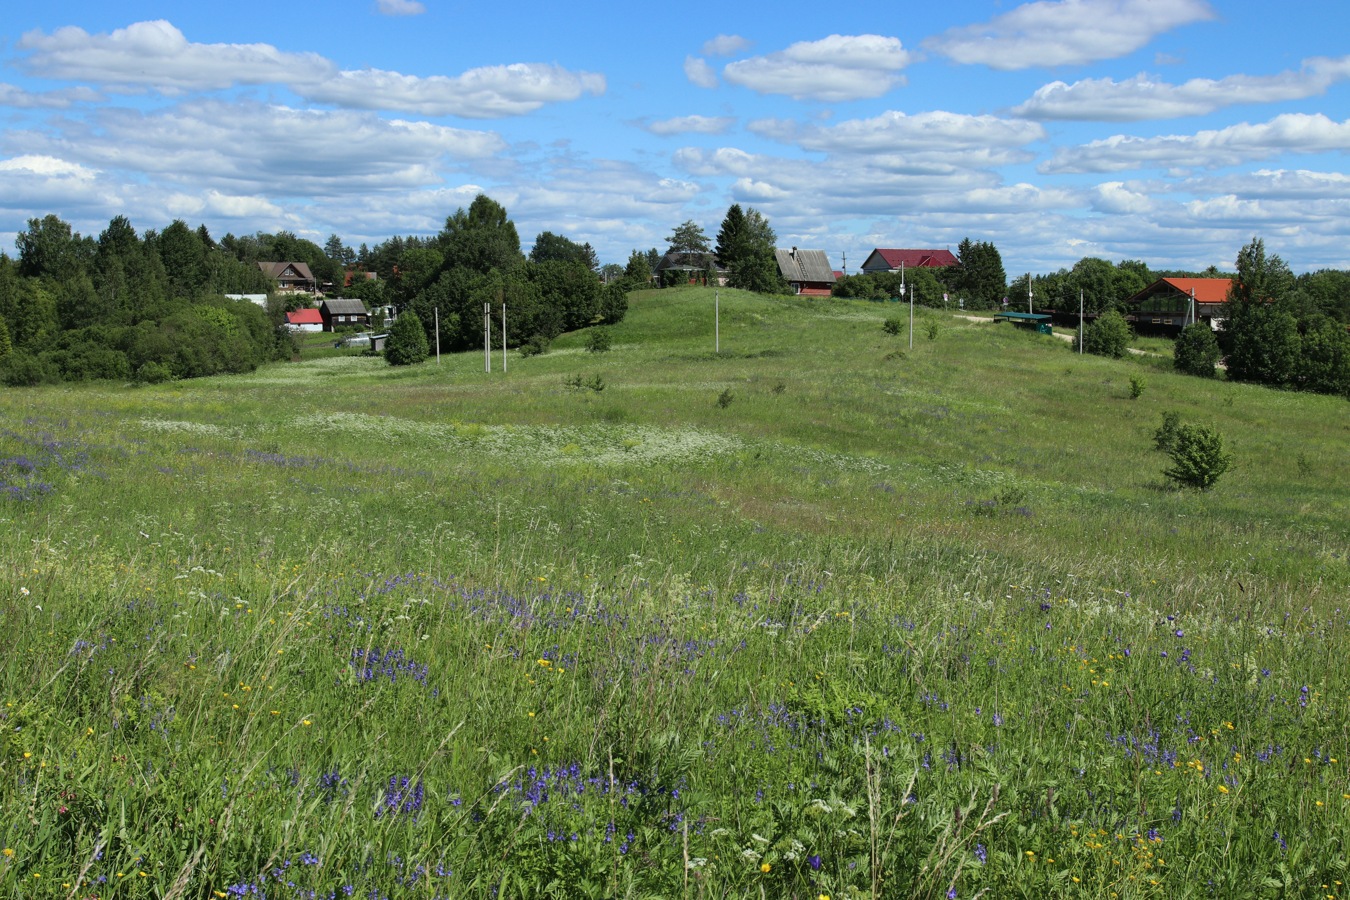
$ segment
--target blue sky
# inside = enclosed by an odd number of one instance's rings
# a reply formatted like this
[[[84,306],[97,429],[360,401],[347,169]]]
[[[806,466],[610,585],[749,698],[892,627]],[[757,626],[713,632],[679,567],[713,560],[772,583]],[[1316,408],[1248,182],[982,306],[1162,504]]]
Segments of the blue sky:
[[[687,218],[714,235],[731,202],[762,210],[785,245],[825,249],[835,267],[854,269],[874,247],[951,247],[967,236],[996,244],[1009,274],[1052,271],[1086,256],[1143,260],[1155,268],[1231,268],[1239,247],[1257,235],[1297,271],[1350,267],[1350,72],[1344,3],[1316,0],[1282,8],[1245,0],[955,0],[945,3],[684,3],[666,8],[611,2],[501,4],[442,0],[200,4],[48,0],[7,11],[0,35],[0,247],[10,253],[27,220],[53,212],[93,236],[121,213],[142,231],[182,219],[216,234],[289,230],[321,243],[333,232],[353,247],[399,234],[430,234],[481,191],[506,205],[527,247],[545,229],[594,245],[603,262],[624,262],[632,248],[658,247]]]

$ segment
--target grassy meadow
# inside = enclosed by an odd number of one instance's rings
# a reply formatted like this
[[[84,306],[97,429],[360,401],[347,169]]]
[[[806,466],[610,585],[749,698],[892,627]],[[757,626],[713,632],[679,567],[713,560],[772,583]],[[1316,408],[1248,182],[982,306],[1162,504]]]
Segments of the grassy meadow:
[[[1345,401],[1174,375],[1169,356],[1079,357],[1060,339],[918,309],[912,342],[881,327],[905,306],[722,293],[715,354],[712,290],[635,293],[609,353],[587,353],[584,333],[564,336],[542,357],[454,355],[403,370],[314,341],[298,360],[241,376],[135,387],[105,382],[0,393],[0,703],[0,897],[142,898],[827,897],[1342,897],[1350,858],[1350,406]],[[1165,410],[1219,430],[1235,455],[1235,466],[1207,494],[1169,488],[1152,438]]]

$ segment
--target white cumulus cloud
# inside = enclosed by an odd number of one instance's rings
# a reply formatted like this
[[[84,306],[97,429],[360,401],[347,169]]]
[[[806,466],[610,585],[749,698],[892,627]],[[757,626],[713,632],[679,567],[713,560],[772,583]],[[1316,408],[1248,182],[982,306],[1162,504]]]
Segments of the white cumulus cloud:
[[[780,120],[759,120],[750,124],[750,130],[763,136],[795,144],[807,150],[846,154],[857,153],[958,150],[1020,147],[1045,138],[1044,127],[1032,122],[986,115],[972,115],[935,111],[909,115],[896,111],[887,111],[873,118],[849,120],[828,126],[803,126]]]
[[[574,100],[587,93],[594,95],[604,93],[606,86],[604,76],[586,72],[574,73],[552,64],[520,63],[471,69],[456,77],[439,76],[419,77],[375,69],[343,71],[334,78],[308,85],[293,85],[294,89],[309,100],[358,109],[397,109],[430,116],[454,115],[469,118],[496,118],[529,113],[548,103]]]
[[[704,88],[716,88],[719,82],[716,74],[712,67],[703,58],[692,56],[686,56],[683,68],[687,79],[696,86]]]
[[[1126,186],[1123,182],[1113,181],[1097,185],[1092,195],[1092,207],[1101,212],[1130,215],[1143,215],[1152,211],[1156,206],[1155,202],[1149,195]]]
[[[1286,153],[1344,152],[1350,145],[1350,120],[1338,123],[1322,114],[1283,114],[1263,124],[1242,123],[1221,129],[1201,131],[1193,135],[1170,135],[1147,138],[1125,135],[1117,135],[1076,147],[1061,148],[1039,169],[1045,173],[1109,172],[1145,168],[1180,169],[1229,166]]]
[[[306,110],[249,102],[198,101],[151,113],[122,109],[105,110],[86,124],[72,123],[62,132],[11,131],[8,139],[32,155],[57,157],[87,166],[194,184],[232,194],[263,194],[281,197],[335,195],[427,187],[441,182],[436,166],[446,160],[482,160],[505,150],[505,142],[496,133],[468,131],[423,122],[386,120],[367,112]]]
[[[28,53],[18,63],[31,73],[45,77],[92,82],[121,90],[152,90],[167,94],[219,90],[238,85],[284,85],[308,101],[334,104],[357,109],[399,110],[423,115],[486,118],[522,115],[549,103],[576,100],[584,94],[603,94],[607,86],[602,74],[569,71],[553,64],[523,63],[475,68],[456,76],[414,76],[372,68],[345,71],[319,54],[284,52],[269,44],[206,44],[189,42],[181,31],[165,20],[138,23],[106,34],[91,34],[72,26],[47,34],[37,31],[24,34],[17,46]]]
[[[662,136],[690,133],[707,134],[724,134],[735,124],[735,117],[713,117],[698,115],[690,115],[651,122],[642,127],[651,133]]]
[[[1218,109],[1239,104],[1271,103],[1301,99],[1323,93],[1334,83],[1350,77],[1350,56],[1337,59],[1307,59],[1302,69],[1268,76],[1233,75],[1220,79],[1193,79],[1178,85],[1157,81],[1144,73],[1120,82],[1108,78],[1084,80],[1069,84],[1059,80],[1039,88],[1030,99],[1012,110],[1014,114],[1034,119],[1113,121],[1135,121],[1204,115]]]
[[[998,70],[1016,70],[1040,66],[1077,65],[1124,56],[1146,45],[1154,37],[1180,26],[1215,17],[1206,0],[1040,0],[1022,5],[987,22],[954,28],[924,42],[925,48],[963,64],[983,64]]]
[[[838,102],[881,96],[904,81],[900,72],[909,64],[912,57],[897,38],[870,34],[846,36],[835,34],[817,41],[796,43],[781,51],[728,64],[722,72],[726,80],[762,94],[782,94],[798,99]]]
[[[750,46],[750,41],[738,35],[719,34],[718,36],[705,42],[701,50],[702,54],[706,56],[729,56],[740,52]]]
[[[181,31],[166,20],[140,22],[105,34],[91,34],[76,26],[63,27],[47,35],[39,31],[28,32],[17,42],[18,49],[30,52],[19,64],[28,71],[43,77],[93,82],[119,88],[148,87],[165,92],[222,89],[237,84],[255,84],[305,82],[329,78],[338,70],[332,63],[315,53],[287,53],[267,44],[201,44],[189,42]]]
[[[426,11],[425,5],[417,0],[377,0],[377,8],[380,13],[387,16],[407,16],[420,15]]]
[[[77,87],[51,91],[33,92],[8,84],[0,83],[0,106],[21,109],[67,109],[75,105],[99,102],[103,98],[98,92],[86,87]]]

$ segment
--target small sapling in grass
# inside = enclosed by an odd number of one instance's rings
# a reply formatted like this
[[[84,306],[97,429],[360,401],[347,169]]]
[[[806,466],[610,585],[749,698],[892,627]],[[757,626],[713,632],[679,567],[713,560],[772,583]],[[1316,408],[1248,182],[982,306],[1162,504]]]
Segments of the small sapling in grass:
[[[1168,453],[1173,465],[1164,472],[1165,477],[1179,485],[1205,491],[1209,490],[1221,475],[1229,469],[1232,463],[1232,454],[1226,451],[1222,435],[1204,426],[1184,424],[1179,427]]]

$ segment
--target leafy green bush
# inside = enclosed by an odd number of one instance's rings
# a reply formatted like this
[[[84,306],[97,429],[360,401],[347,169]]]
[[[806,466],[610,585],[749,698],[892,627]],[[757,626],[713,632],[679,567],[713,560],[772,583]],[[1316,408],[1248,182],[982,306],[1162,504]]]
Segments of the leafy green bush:
[[[903,319],[892,317],[885,320],[882,327],[887,334],[894,335],[898,335],[902,331],[904,324]]]
[[[1155,432],[1153,438],[1156,451],[1170,452],[1175,443],[1178,430],[1180,426],[1180,414],[1174,411],[1163,411],[1162,416],[1162,422],[1160,426]]]
[[[646,287],[646,284],[634,285],[619,282],[605,286],[600,292],[600,316],[605,324],[616,324],[622,321],[628,310],[628,303],[627,290]]]
[[[1129,382],[1130,386],[1130,395],[1131,399],[1138,399],[1143,393],[1146,387],[1146,380],[1141,376],[1130,376]]]
[[[151,384],[158,384],[172,379],[174,373],[165,365],[156,361],[151,361],[143,364],[136,370],[136,381]]]
[[[719,408],[724,409],[730,405],[734,399],[734,395],[730,389],[726,389],[717,397],[717,404]]]
[[[564,386],[574,391],[589,390],[598,393],[603,391],[606,385],[598,373],[587,378],[579,373],[564,377],[563,382]]]
[[[417,364],[426,360],[429,355],[429,348],[425,330],[419,317],[410,312],[397,318],[390,330],[388,340],[385,347],[385,357],[388,364],[397,366]]]
[[[1214,377],[1216,373],[1215,367],[1222,355],[1216,336],[1210,326],[1202,322],[1197,322],[1185,327],[1174,344],[1174,367],[1181,372],[1202,377]]]
[[[1322,318],[1308,327],[1301,340],[1299,358],[1295,367],[1294,381],[1299,389],[1321,393],[1350,395],[1350,335],[1340,323],[1328,318]]]
[[[1101,315],[1087,329],[1083,339],[1083,348],[1086,352],[1109,357],[1119,358],[1124,356],[1132,336],[1132,330],[1121,314],[1115,310],[1109,310]]]
[[[1163,472],[1166,477],[1180,485],[1204,491],[1210,489],[1221,475],[1231,467],[1232,455],[1225,450],[1222,435],[1204,426],[1185,424],[1178,427],[1172,445],[1168,451],[1173,466]]]
[[[520,345],[519,350],[522,356],[527,357],[531,357],[541,355],[547,352],[551,342],[547,335],[541,334],[535,334]]]
[[[612,339],[610,329],[603,327],[594,327],[588,330],[586,345],[586,351],[593,353],[602,353],[607,352],[611,349]]]
[[[61,382],[60,372],[57,367],[46,360],[23,351],[14,351],[5,361],[0,371],[0,377],[8,387],[24,387]]]

